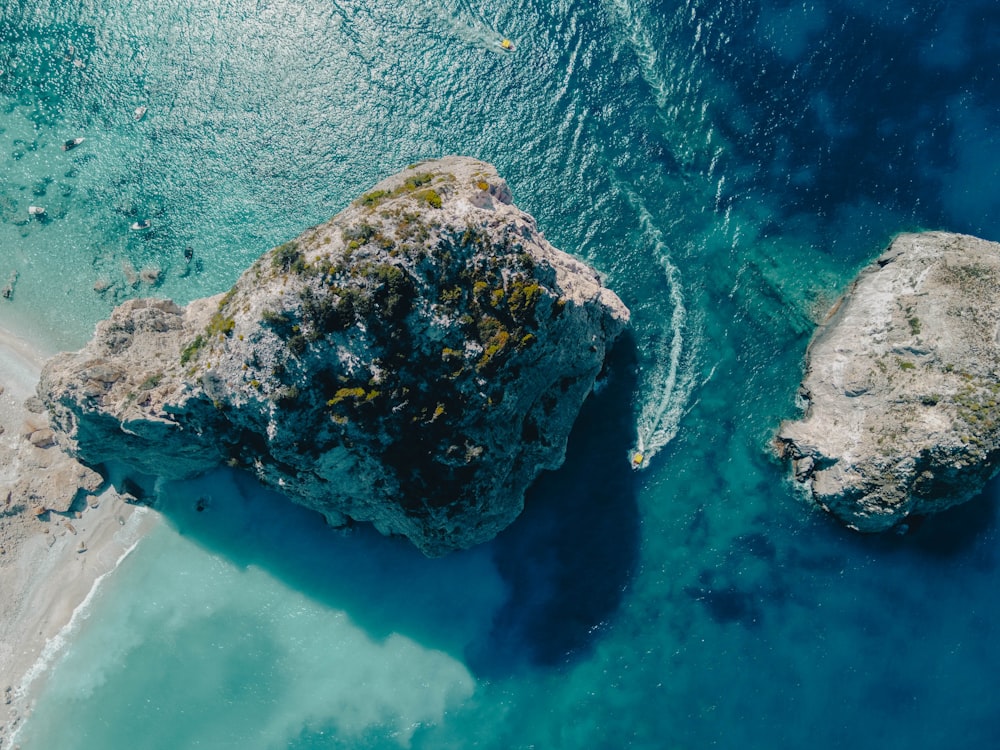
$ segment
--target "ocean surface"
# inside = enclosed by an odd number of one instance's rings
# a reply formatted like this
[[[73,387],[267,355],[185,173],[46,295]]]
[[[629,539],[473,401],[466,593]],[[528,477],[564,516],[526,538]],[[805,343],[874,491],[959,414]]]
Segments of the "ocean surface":
[[[146,294],[187,300],[224,291],[259,254],[331,216],[377,181],[422,158],[464,153],[494,163],[553,244],[595,265],[634,312],[634,327],[614,356],[608,383],[587,404],[571,439],[566,467],[539,480],[519,521],[490,544],[437,561],[362,527],[345,536],[228,470],[182,484],[148,481],[164,519],[102,586],[43,681],[18,741],[24,750],[419,748],[799,748],[994,748],[1000,745],[1000,550],[995,483],[980,498],[901,537],[863,538],[844,530],[795,494],[768,446],[779,420],[793,416],[803,354],[816,321],[857,272],[899,231],[942,228],[1000,241],[1000,5],[991,1],[517,0],[4,0],[0,19],[0,286],[17,273],[12,299],[0,299],[0,324],[29,336],[47,351],[79,347],[116,302]],[[629,470],[628,452],[640,444],[650,458],[645,471]]]

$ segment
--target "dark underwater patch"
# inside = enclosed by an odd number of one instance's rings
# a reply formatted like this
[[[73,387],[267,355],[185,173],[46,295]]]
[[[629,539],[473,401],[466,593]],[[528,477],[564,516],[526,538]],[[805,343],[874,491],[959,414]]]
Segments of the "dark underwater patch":
[[[627,333],[610,354],[605,388],[587,399],[569,439],[566,462],[559,471],[543,474],[528,492],[523,515],[495,540],[495,561],[511,592],[510,598],[498,615],[485,651],[472,655],[472,663],[480,673],[505,672],[518,663],[552,666],[578,655],[590,646],[603,625],[617,610],[634,569],[638,553],[637,474],[629,467],[628,452],[634,438],[634,343]]]

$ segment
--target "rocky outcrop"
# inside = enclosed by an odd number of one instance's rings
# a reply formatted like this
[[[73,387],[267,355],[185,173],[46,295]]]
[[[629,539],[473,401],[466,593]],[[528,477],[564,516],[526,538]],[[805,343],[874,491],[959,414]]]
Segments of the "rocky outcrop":
[[[0,446],[0,517],[7,517],[23,511],[38,516],[51,511],[62,514],[69,513],[77,501],[98,491],[104,483],[103,477],[55,448],[55,435],[44,414],[36,414],[25,410],[24,417],[18,436],[12,436],[6,445]]]
[[[800,392],[805,412],[803,420],[783,423],[776,438],[780,453],[791,460],[795,478],[815,501],[853,528],[868,532],[892,528],[910,516],[936,512],[971,499],[998,470],[1000,449],[1000,245],[963,235],[934,232],[898,236],[883,255],[860,274],[817,332],[808,349],[806,374]]]
[[[520,513],[527,484],[541,471],[562,464],[568,432],[603,363],[607,351],[628,320],[628,311],[589,267],[549,245],[531,217],[514,206],[508,187],[491,166],[471,159],[452,157],[418,164],[376,186],[332,220],[261,256],[228,293],[182,307],[165,300],[133,300],[116,309],[83,351],[58,356],[46,365],[39,386],[59,444],[91,466],[113,460],[150,474],[183,478],[224,463],[245,467],[298,502],[322,512],[333,525],[369,520],[383,532],[407,535],[426,554],[435,555],[490,539]]]

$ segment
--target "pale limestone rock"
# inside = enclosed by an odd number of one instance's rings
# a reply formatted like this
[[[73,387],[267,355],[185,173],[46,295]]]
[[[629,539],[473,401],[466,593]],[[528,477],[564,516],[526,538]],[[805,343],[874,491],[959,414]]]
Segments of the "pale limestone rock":
[[[807,371],[800,390],[805,412],[802,420],[782,423],[776,439],[780,453],[792,460],[793,476],[814,500],[851,527],[864,531],[880,531],[894,527],[909,516],[932,513],[971,499],[1000,468],[1000,245],[964,235],[931,232],[898,236],[883,255],[860,274],[817,331],[807,352]]]
[[[552,247],[539,232],[534,219],[513,205],[509,188],[490,165],[465,157],[421,163],[377,185],[336,217],[260,257],[228,293],[180,307],[169,301],[133,300],[116,309],[83,351],[57,356],[45,366],[39,387],[60,444],[90,465],[115,459],[149,475],[189,476],[223,463],[243,466],[296,501],[322,512],[332,524],[368,520],[385,533],[404,534],[429,556],[489,540],[519,514],[526,487],[540,471],[561,465],[570,428],[614,341],[628,321],[628,310],[587,265]]]
[[[33,509],[34,514],[41,514],[51,510],[60,513],[69,512],[77,498],[97,492],[104,483],[102,476],[54,447],[56,443],[54,431],[49,428],[44,416],[29,414],[20,431],[24,440],[15,453],[6,458],[13,464],[9,468],[17,479],[5,490],[5,507]]]

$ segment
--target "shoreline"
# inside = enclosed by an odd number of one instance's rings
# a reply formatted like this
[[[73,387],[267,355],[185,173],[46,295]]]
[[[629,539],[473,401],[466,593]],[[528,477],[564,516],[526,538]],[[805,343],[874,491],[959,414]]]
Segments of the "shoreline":
[[[55,662],[98,587],[155,525],[158,518],[143,507],[127,504],[112,487],[102,487],[100,494],[86,494],[86,490],[96,490],[94,475],[44,440],[48,417],[26,402],[33,397],[41,368],[48,355],[43,345],[36,345],[0,326],[0,592],[0,692],[0,748],[8,748],[16,731],[30,711],[31,696],[44,682],[47,670]]]

